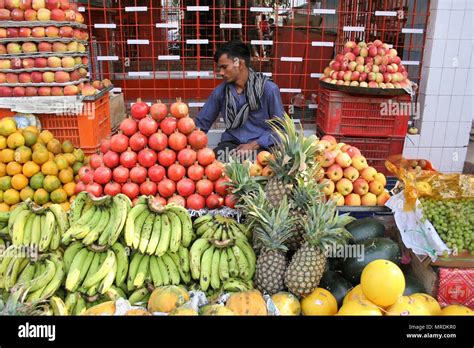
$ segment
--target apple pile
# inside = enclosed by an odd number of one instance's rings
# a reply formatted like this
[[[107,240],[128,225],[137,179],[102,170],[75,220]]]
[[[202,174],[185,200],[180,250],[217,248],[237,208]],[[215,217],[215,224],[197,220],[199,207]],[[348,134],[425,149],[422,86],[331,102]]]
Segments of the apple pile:
[[[397,50],[379,40],[374,40],[374,42],[367,43],[363,41],[357,43],[353,41],[346,42],[343,52],[337,55],[324,70],[321,80],[328,83],[347,86],[375,88],[404,88],[409,86],[408,74],[405,68],[401,63],[401,59],[398,55]]]
[[[88,65],[88,58],[80,56],[87,51],[86,47],[81,41],[86,41],[89,37],[88,32],[59,22],[69,22],[84,23],[84,17],[78,11],[78,5],[67,0],[0,0],[0,21],[12,21],[25,22],[24,26],[0,28],[0,39],[16,39],[9,42],[0,44],[0,97],[47,96],[68,96],[80,94],[87,95],[94,95],[99,88],[84,84],[78,85],[76,81],[87,78],[88,72],[82,65]],[[53,86],[32,87],[18,86],[5,86],[1,84],[29,84],[50,84],[57,83],[72,84],[65,87]],[[1,55],[18,55],[21,54],[32,55],[24,57],[6,58],[2,59]],[[32,24],[35,21],[48,22],[48,25]],[[64,53],[77,53],[77,56],[64,56]],[[69,39],[67,43],[57,41],[60,39]],[[34,42],[30,39],[39,39],[41,42]],[[20,70],[11,72],[3,70]]]
[[[351,206],[383,206],[391,196],[385,188],[386,184],[386,178],[382,173],[378,173],[374,168],[368,165],[366,159],[356,147],[343,143],[338,143],[334,136],[326,135],[319,140],[319,144],[324,148],[323,154],[318,157],[318,161],[321,163],[322,169],[320,176],[320,183],[325,184],[323,191],[327,197],[336,200],[338,206],[346,205]]]
[[[100,152],[90,156],[88,164],[78,174],[80,181],[77,185],[77,192],[86,191],[96,196],[100,196],[104,194],[113,196],[121,192],[134,201],[140,195],[152,195],[159,204],[176,203],[191,209],[198,210],[205,208],[217,209],[223,206],[234,207],[236,201],[225,184],[231,180],[224,176],[224,166],[216,158],[212,149],[207,148],[208,138],[204,132],[196,128],[194,121],[188,114],[188,106],[179,99],[169,107],[159,101],[151,106],[139,100],[131,106],[131,116],[121,122],[119,133],[101,142]]]

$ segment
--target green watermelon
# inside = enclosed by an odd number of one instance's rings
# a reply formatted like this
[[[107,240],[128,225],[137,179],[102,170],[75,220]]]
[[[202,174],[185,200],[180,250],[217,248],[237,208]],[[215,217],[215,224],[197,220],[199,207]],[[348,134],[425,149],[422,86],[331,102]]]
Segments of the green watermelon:
[[[385,232],[385,228],[383,224],[377,220],[372,218],[362,218],[364,219],[359,219],[352,222],[347,225],[346,228],[351,234],[352,238],[350,242],[357,244],[371,238],[384,237]]]
[[[352,284],[338,273],[332,271],[328,271],[323,274],[320,282],[319,287],[323,288],[329,291],[336,299],[338,303],[338,308],[341,308],[343,300],[348,291],[353,288]]]

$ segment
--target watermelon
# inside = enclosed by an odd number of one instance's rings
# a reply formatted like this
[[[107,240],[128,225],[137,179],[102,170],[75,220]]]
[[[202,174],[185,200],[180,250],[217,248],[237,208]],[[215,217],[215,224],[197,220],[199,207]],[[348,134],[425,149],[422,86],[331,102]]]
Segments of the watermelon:
[[[346,294],[353,288],[352,284],[338,273],[331,271],[326,271],[323,275],[320,282],[319,287],[323,288],[329,291],[336,299],[338,303],[338,307],[341,308],[343,300]]]
[[[372,218],[362,218],[364,219],[359,219],[352,222],[347,225],[346,228],[352,235],[350,242],[356,244],[360,243],[366,240],[371,238],[384,237],[385,232],[385,228],[383,224],[377,220]]]
[[[360,283],[360,277],[365,266],[374,260],[381,259],[390,260],[400,266],[401,254],[400,248],[397,243],[388,238],[373,238],[367,240],[362,243],[358,244],[358,246],[360,245],[364,254],[363,257],[351,257],[345,259],[342,265],[342,276],[353,284],[356,285]]]

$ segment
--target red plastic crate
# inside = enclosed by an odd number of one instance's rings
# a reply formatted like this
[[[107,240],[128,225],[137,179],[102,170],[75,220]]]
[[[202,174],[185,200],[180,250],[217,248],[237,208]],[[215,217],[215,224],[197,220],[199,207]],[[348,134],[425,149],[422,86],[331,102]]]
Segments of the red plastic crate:
[[[378,137],[405,136],[406,134],[410,117],[411,101],[410,96],[406,95],[390,97],[356,96],[322,88],[320,89],[316,120],[318,127],[327,133],[337,134],[347,136],[374,136]]]
[[[110,137],[111,133],[110,101],[109,94],[107,93],[101,97],[93,101],[83,101],[84,106],[82,113],[78,115],[37,114],[41,122],[42,128],[51,131],[59,141],[70,140],[75,147],[80,147],[86,154],[94,153],[98,149],[101,140]],[[0,118],[13,115],[9,110],[0,109]]]
[[[335,137],[337,141],[356,147],[360,150],[362,155],[366,158],[369,165],[373,167],[379,172],[390,175],[390,173],[385,166],[385,162],[388,157],[392,155],[402,154],[403,152],[405,137],[389,137],[385,138],[369,137],[358,137],[340,136],[342,135],[328,133],[318,130],[318,136],[326,135],[331,135]]]

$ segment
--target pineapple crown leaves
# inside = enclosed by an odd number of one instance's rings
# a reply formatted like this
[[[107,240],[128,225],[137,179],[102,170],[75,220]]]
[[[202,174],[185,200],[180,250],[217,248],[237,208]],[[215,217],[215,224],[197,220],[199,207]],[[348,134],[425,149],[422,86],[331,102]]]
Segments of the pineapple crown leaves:
[[[29,292],[29,288],[19,284],[16,284],[11,290],[10,295],[7,300],[0,309],[0,315],[16,315],[14,316],[23,315],[43,315],[47,307],[45,301],[40,301],[31,303],[27,303],[26,299]]]
[[[321,150],[317,143],[318,138],[314,135],[307,137],[304,136],[304,132],[301,126],[297,129],[292,118],[285,114],[283,118],[274,118],[267,121],[274,134],[274,141],[275,145],[272,152],[274,157],[270,162],[270,166],[276,175],[289,178],[305,172],[315,161],[315,155]]]
[[[239,198],[245,195],[257,192],[260,186],[259,182],[263,180],[263,177],[254,177],[250,176],[250,163],[247,162],[241,163],[231,158],[229,163],[226,165],[225,169],[226,175],[230,178],[231,182],[226,183],[227,186],[231,187],[233,194]]]
[[[325,185],[316,183],[314,180],[307,177],[298,177],[297,180],[297,186],[293,189],[292,196],[292,200],[295,206],[301,209],[306,209],[306,205],[311,203],[314,199],[323,201],[324,195],[322,191]]]
[[[336,202],[332,200],[325,202],[313,198],[311,203],[307,205],[307,213],[308,219],[304,222],[305,235],[305,239],[310,245],[317,246],[323,249],[329,246],[340,245],[345,245],[352,235],[347,230],[345,226],[355,219],[347,214],[339,215],[336,209]]]
[[[286,252],[288,249],[284,244],[287,239],[293,235],[295,225],[297,218],[290,215],[291,205],[285,195],[278,208],[273,208],[266,198],[264,190],[260,189],[258,193],[253,195],[243,197],[246,206],[247,216],[254,231],[254,235],[257,239],[266,249]]]

